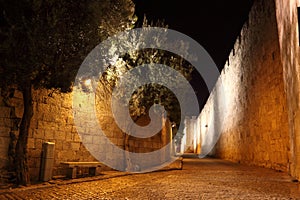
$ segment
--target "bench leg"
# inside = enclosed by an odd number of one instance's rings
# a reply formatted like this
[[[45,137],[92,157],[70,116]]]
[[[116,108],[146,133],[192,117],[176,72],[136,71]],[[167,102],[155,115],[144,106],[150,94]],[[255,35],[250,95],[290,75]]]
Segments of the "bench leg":
[[[72,179],[75,178],[76,178],[77,170],[77,168],[75,167],[71,167],[73,168],[68,168],[67,171],[67,177]]]
[[[96,167],[89,167],[89,176],[95,176],[96,174]]]

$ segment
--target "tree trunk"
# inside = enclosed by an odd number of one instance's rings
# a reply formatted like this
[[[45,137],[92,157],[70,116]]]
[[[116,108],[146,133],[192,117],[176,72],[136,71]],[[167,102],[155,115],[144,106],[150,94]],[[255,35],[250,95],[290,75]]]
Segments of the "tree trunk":
[[[23,94],[24,111],[21,122],[20,126],[19,135],[16,146],[16,158],[15,162],[16,166],[16,180],[18,185],[28,185],[30,184],[30,180],[28,164],[27,144],[28,142],[28,134],[30,126],[30,124],[33,114],[33,108],[32,97],[31,84],[28,84],[21,89]]]
[[[125,171],[130,171],[128,172],[134,171],[134,167],[130,157],[130,146],[129,142],[131,135],[130,137],[130,133],[124,133],[124,148],[125,164],[126,168]],[[138,121],[139,117],[138,117],[134,119],[133,118],[133,123],[136,123]],[[129,129],[126,130],[131,130],[131,125],[133,124],[129,124]]]
[[[129,141],[130,135],[129,135],[126,133],[124,133],[124,145],[125,149],[124,147],[125,152],[124,150],[125,156],[125,160],[126,164],[125,162],[126,170],[124,171],[129,171],[129,172],[133,170],[133,168],[130,156]]]

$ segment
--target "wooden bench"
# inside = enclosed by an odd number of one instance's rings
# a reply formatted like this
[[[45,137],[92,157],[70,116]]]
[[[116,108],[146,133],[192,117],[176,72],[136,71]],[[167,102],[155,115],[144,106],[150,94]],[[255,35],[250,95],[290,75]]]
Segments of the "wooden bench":
[[[101,167],[101,163],[99,162],[62,162],[61,164],[67,167],[67,177],[70,178],[76,178],[77,174],[77,170],[79,167],[83,167],[88,168],[88,172],[89,176],[93,176],[97,175],[97,167]]]

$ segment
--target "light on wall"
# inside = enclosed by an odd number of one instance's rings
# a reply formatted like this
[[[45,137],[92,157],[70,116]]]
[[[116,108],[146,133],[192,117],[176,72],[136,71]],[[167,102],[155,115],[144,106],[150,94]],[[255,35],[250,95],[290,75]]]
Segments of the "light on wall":
[[[87,79],[84,81],[84,85],[87,87],[91,86],[91,79]]]
[[[172,124],[172,128],[173,128],[177,125],[176,124],[174,121]]]
[[[83,78],[81,81],[81,86],[83,91],[86,92],[91,92],[93,91],[93,87],[94,83],[92,79],[88,78]]]

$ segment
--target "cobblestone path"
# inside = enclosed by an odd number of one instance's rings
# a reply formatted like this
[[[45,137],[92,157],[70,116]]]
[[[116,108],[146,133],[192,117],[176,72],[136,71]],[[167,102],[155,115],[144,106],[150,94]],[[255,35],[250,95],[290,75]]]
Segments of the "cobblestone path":
[[[268,169],[237,164],[217,159],[206,159],[184,158],[183,170],[173,170],[131,175],[119,173],[118,177],[113,177],[104,179],[97,177],[98,179],[87,181],[89,179],[78,179],[76,183],[71,184],[65,181],[41,185],[34,185],[24,188],[18,188],[0,191],[0,199],[12,199],[16,200],[23,199],[30,199],[34,200],[39,199],[71,199],[69,200],[93,199],[154,199],[152,200],[163,199],[248,199],[300,199],[300,186],[298,182],[293,182],[292,178],[284,173]]]

